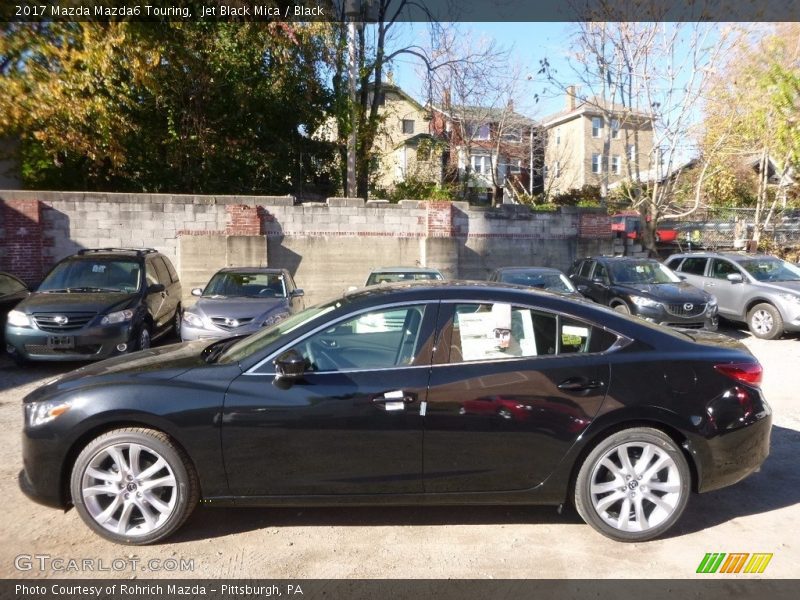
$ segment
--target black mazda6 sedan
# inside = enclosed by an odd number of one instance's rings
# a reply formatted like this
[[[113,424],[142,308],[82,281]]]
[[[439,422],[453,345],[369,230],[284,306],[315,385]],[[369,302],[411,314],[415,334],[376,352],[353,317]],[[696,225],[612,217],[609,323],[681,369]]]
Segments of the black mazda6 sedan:
[[[164,539],[181,526],[201,499],[206,505],[529,504],[573,504],[587,523],[615,541],[644,541],[663,534],[680,518],[691,492],[704,492],[733,484],[758,468],[769,453],[771,411],[759,388],[762,366],[737,342],[711,332],[669,330],[594,304],[552,293],[490,283],[425,282],[367,288],[296,314],[247,338],[179,344],[118,357],[76,370],[42,386],[24,399],[24,465],[19,484],[32,499],[57,507],[75,506],[87,525],[102,536],[119,543],[144,544]]]

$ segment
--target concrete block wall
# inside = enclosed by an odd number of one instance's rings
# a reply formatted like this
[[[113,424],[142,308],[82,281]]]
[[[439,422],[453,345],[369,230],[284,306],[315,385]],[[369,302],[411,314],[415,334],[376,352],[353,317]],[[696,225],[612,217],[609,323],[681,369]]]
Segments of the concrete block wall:
[[[218,267],[234,264],[245,266],[264,264],[290,269],[310,304],[339,294],[351,285],[362,285],[371,269],[381,266],[429,266],[441,269],[448,278],[483,279],[496,267],[538,265],[567,269],[575,259],[588,254],[609,253],[613,244],[607,216],[582,209],[562,209],[556,212],[537,212],[515,205],[482,210],[459,202],[434,202],[407,200],[394,204],[350,198],[330,198],[327,202],[296,205],[291,197],[222,196],[0,191],[2,231],[18,232],[0,239],[0,267],[19,274],[25,268],[28,280],[37,280],[54,262],[85,247],[153,247],[171,257],[185,283],[186,292],[202,283]]]

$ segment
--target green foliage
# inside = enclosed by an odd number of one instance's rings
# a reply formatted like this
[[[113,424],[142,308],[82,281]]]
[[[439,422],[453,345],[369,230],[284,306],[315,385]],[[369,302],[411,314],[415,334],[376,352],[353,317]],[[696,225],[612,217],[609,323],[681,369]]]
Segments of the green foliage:
[[[580,188],[574,188],[553,196],[551,200],[552,204],[559,206],[600,206],[601,194],[600,187],[593,185],[585,185]]]
[[[442,186],[434,182],[427,181],[411,176],[396,184],[393,189],[377,191],[375,194],[392,202],[397,202],[404,199],[447,201],[453,200],[454,196],[453,190],[448,186]]]
[[[22,175],[28,187],[195,193],[290,193],[305,185],[322,185],[334,175],[319,165],[331,164],[332,146],[309,135],[320,127],[332,98],[322,74],[324,45],[319,24],[299,25],[248,23],[86,23],[0,24],[0,111],[0,135],[19,136],[22,148]]]

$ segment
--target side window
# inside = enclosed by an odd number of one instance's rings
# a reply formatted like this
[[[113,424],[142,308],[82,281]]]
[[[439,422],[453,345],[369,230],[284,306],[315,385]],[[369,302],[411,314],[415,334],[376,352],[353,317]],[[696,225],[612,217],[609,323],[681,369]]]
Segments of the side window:
[[[165,264],[168,270],[171,281],[174,283],[179,281],[178,275],[173,265],[170,260],[163,256],[161,257]]]
[[[580,271],[579,276],[587,279],[590,277],[593,265],[595,261],[589,260],[583,262]]]
[[[714,259],[712,263],[711,277],[719,279],[726,279],[729,274],[739,274],[740,272],[732,263],[726,260]]]
[[[20,282],[12,277],[4,275],[0,275],[0,295],[8,294],[12,294],[26,289],[24,285]]]
[[[559,354],[574,353],[595,353],[607,351],[617,341],[617,336],[603,329],[566,317],[562,317],[559,324],[560,336]]]
[[[449,361],[453,363],[555,354],[556,350],[556,316],[504,303],[492,304],[457,304],[455,309]]]
[[[685,259],[679,272],[703,276],[704,274],[708,258],[695,257],[691,257]]]
[[[594,272],[594,278],[602,278],[604,282],[608,282],[608,276],[606,267],[598,262]]]
[[[305,358],[308,371],[331,372],[364,369],[380,369],[412,365],[424,341],[421,337],[421,328],[425,309],[424,304],[406,307],[378,310],[362,314],[350,320],[313,335],[293,348]]]
[[[146,278],[148,286],[158,284],[159,280],[157,272],[152,260],[146,262]]]
[[[171,281],[170,275],[168,270],[161,257],[155,257],[152,262],[155,266],[156,271],[158,279],[158,281],[166,286],[170,285]]]
[[[667,267],[674,271],[678,270],[678,268],[682,260],[682,258],[681,257],[677,257],[668,261],[666,264]]]

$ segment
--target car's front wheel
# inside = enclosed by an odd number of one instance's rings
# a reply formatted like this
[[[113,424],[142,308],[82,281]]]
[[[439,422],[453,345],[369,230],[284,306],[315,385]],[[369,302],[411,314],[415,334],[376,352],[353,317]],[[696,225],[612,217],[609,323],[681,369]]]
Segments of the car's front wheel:
[[[92,440],[80,453],[72,469],[70,489],[73,503],[84,522],[99,535],[114,542],[132,545],[144,545],[164,539],[178,529],[189,516],[198,502],[199,494],[198,480],[187,454],[162,432],[144,428],[124,428],[110,431]]]
[[[690,470],[682,451],[668,435],[656,429],[640,427],[627,429],[611,435],[598,444],[588,455],[582,464],[575,481],[574,500],[577,511],[586,523],[607,537],[624,542],[640,542],[659,537],[675,524],[685,509],[690,491]]]
[[[770,304],[766,303],[762,303],[753,307],[748,313],[747,318],[747,322],[749,329],[753,335],[759,338],[769,340],[775,339],[779,337],[783,334],[783,320],[778,310]]]

